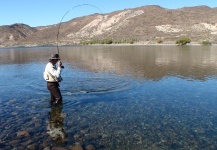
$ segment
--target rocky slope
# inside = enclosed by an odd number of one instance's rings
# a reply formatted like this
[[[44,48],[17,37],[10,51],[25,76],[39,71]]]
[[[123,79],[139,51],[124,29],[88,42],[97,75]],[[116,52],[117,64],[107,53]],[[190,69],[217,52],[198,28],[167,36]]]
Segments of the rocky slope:
[[[17,24],[9,26],[0,26],[0,34],[1,32],[0,43],[1,46],[26,46],[49,45],[57,45],[57,40],[59,45],[76,44],[86,40],[95,39],[112,39],[117,40],[133,38],[139,43],[147,44],[148,43],[156,43],[156,39],[160,38],[165,43],[174,43],[181,36],[186,36],[191,38],[192,42],[197,43],[205,40],[210,41],[213,43],[217,43],[217,8],[211,8],[206,6],[186,7],[178,9],[168,9],[157,6],[145,6],[136,8],[117,11],[107,14],[97,14],[76,18],[69,21],[54,25],[32,28],[27,25],[21,24]]]
[[[23,24],[14,24],[12,25],[0,26],[0,35],[1,33],[0,40],[0,45],[10,45],[12,46],[18,42],[16,41],[22,40],[20,39],[24,39],[36,32],[38,31],[38,30],[27,25]]]

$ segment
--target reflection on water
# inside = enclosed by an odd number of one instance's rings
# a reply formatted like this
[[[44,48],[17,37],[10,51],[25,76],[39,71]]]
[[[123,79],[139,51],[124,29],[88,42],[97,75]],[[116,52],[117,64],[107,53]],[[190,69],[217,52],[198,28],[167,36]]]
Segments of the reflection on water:
[[[203,79],[207,76],[212,76],[216,74],[216,68],[217,64],[216,59],[217,55],[216,46],[149,46],[76,46],[72,47],[60,47],[60,54],[63,62],[73,67],[76,67],[96,72],[115,72],[121,74],[129,74],[146,78],[152,80],[157,80],[169,75],[173,75],[182,76],[188,78]],[[50,55],[50,53],[56,53],[56,47],[52,47],[42,48],[44,47],[36,49],[37,48],[19,49],[7,49],[7,51],[1,51],[0,59],[2,64],[27,63],[31,63],[35,61],[40,61],[44,63]]]
[[[51,105],[51,111],[49,113],[50,116],[49,117],[47,129],[48,131],[47,133],[53,138],[56,143],[64,143],[65,139],[66,139],[67,135],[64,129],[64,114],[62,112],[62,106],[63,108],[62,104],[58,104],[60,105]]]
[[[98,72],[104,71],[115,72],[121,74],[132,74],[132,75],[144,77],[148,79],[155,80],[160,79],[168,75],[176,75],[186,77],[199,79],[203,79],[207,76],[211,76],[216,74],[216,69],[217,64],[215,60],[217,56],[216,48],[214,47],[188,46],[184,47],[172,46],[127,46],[125,47],[93,47],[90,49],[75,50],[71,50],[71,48],[67,48],[63,49],[62,56],[68,62],[75,63],[78,67]]]
[[[217,82],[216,59],[217,55],[216,46],[148,46],[80,46],[60,47],[60,56],[65,67],[63,70],[63,80],[60,84],[60,88],[63,96],[63,105],[55,106],[50,105],[49,98],[49,91],[47,91],[46,84],[42,76],[45,66],[51,53],[56,53],[56,47],[18,48],[12,48],[0,49],[0,72],[1,76],[0,85],[0,133],[0,149],[97,149],[101,150],[108,149],[133,149],[137,150],[144,149],[217,149],[216,139],[217,141],[217,95],[216,88]]]

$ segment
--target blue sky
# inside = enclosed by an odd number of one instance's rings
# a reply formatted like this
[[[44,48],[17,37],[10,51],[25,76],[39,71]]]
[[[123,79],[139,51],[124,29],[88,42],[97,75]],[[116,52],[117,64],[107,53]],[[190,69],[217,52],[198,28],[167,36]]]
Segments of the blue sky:
[[[171,0],[116,0],[76,0],[78,1],[72,0],[1,0],[0,5],[0,15],[1,13],[0,22],[0,26],[5,25],[10,25],[16,23],[23,23],[29,25],[33,27],[40,26],[50,25],[59,23],[64,14],[69,10],[71,11],[62,19],[65,21],[78,17],[95,13],[102,13],[100,12],[107,13],[112,12],[117,10],[121,10],[129,8],[134,8],[147,5],[158,5],[165,8],[173,9],[185,7],[190,7],[194,6],[205,5],[211,7],[217,7],[217,0],[183,0],[179,1]],[[75,8],[74,7],[79,5],[82,5]],[[81,4],[88,4],[90,5],[83,5]],[[88,6],[91,5],[96,7]]]

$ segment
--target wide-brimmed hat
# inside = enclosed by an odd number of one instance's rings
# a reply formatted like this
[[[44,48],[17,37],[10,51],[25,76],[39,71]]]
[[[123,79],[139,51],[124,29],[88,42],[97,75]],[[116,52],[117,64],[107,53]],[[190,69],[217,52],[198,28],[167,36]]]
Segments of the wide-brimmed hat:
[[[48,59],[52,60],[52,59],[56,60],[60,60],[59,54],[52,54],[50,58]]]

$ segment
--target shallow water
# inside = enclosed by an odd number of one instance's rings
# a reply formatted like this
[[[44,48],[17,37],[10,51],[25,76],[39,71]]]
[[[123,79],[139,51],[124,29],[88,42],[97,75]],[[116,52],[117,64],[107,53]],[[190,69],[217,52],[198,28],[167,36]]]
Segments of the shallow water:
[[[60,84],[63,97],[63,104],[58,106],[52,106],[49,101],[49,93],[46,88],[46,84],[42,76],[45,66],[51,53],[55,53],[56,47],[14,48],[10,48],[0,49],[0,72],[1,76],[0,87],[0,126],[0,149],[49,149],[62,147],[66,149],[85,148],[91,145],[96,149],[183,149],[217,149],[217,94],[216,90],[217,80],[216,60],[217,56],[216,46],[185,46],[181,47],[177,46],[69,46],[71,47],[60,47],[60,55],[65,68],[62,73],[63,80]]]

